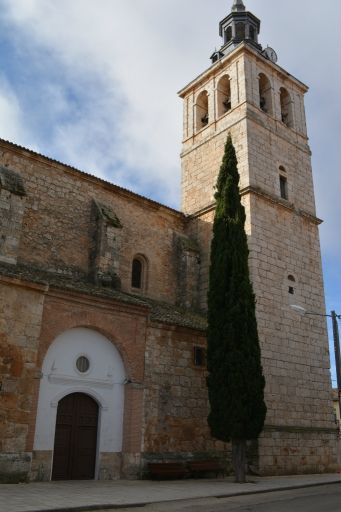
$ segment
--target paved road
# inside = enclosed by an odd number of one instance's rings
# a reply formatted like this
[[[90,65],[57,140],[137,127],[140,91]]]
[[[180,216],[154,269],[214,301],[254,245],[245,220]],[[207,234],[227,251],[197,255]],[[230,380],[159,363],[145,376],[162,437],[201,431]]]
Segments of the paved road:
[[[229,498],[214,498],[195,500],[190,500],[159,504],[155,504],[135,509],[136,511],[141,510],[141,512],[341,512],[341,484],[331,485],[311,488],[254,495]],[[132,512],[132,508],[127,509],[120,509],[120,512]]]

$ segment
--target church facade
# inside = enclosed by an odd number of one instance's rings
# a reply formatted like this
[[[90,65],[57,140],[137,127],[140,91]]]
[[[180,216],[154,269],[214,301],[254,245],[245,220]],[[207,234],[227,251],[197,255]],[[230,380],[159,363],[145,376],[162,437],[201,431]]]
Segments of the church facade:
[[[212,65],[179,92],[184,104],[184,129],[182,157],[182,212],[178,211],[6,141],[0,142],[0,481],[67,479],[111,479],[143,476],[148,461],[189,459],[217,456],[228,460],[231,447],[211,438],[206,419],[208,411],[205,359],[206,301],[211,233],[214,214],[214,188],[227,136],[230,132],[237,152],[241,196],[246,212],[251,274],[257,301],[257,317],[266,384],[265,395],[268,411],[264,431],[253,447],[253,460],[262,474],[332,472],[340,468],[337,456],[338,431],[334,420],[326,323],[322,317],[300,317],[289,307],[295,303],[313,311],[325,311],[318,227],[321,222],[316,216],[310,154],[303,101],[308,87],[277,65],[276,52],[259,44],[260,21],[236,0],[229,15],[220,24],[223,47],[212,55]]]

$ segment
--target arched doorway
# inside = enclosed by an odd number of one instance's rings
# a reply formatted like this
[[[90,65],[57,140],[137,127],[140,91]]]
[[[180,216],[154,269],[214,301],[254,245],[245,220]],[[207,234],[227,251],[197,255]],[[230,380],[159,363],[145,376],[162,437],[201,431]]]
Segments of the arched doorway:
[[[122,451],[124,403],[124,390],[126,375],[124,365],[120,354],[112,342],[99,333],[91,329],[83,328],[74,328],[61,333],[51,344],[45,356],[42,366],[42,376],[40,384],[34,444],[35,455],[44,461],[38,465],[41,479],[80,478],[76,476],[67,477],[54,470],[53,461],[62,456],[58,454],[58,449],[54,454],[56,425],[59,420],[60,409],[66,398],[73,394],[79,394],[90,397],[98,411],[97,453],[96,462],[96,470],[91,478],[98,478],[109,473],[116,478],[120,476],[120,466],[118,461]],[[58,436],[67,436],[61,425],[57,429]],[[66,432],[70,427],[63,426]]]
[[[93,479],[95,475],[95,470],[97,446],[98,410],[98,404],[90,396],[83,393],[73,393],[64,397],[58,404],[55,435],[52,476],[52,480],[80,480]]]

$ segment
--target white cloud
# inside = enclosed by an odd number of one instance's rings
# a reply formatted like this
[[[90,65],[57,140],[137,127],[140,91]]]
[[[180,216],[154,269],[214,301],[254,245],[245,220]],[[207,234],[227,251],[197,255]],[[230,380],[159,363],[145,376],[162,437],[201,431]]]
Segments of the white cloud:
[[[23,133],[22,127],[23,125],[21,111],[18,100],[17,99],[9,87],[4,81],[0,81],[0,132],[4,139],[17,141],[22,139]]]
[[[47,0],[32,0],[26,7],[26,0],[12,0],[6,3],[8,18],[20,28],[21,41],[34,41],[34,52],[40,47],[45,48],[63,69],[69,80],[85,81],[88,74],[101,77],[102,88],[90,93],[92,106],[83,108],[89,117],[81,115],[65,125],[61,123],[55,134],[54,144],[67,159],[79,153],[86,159],[86,170],[90,163],[97,170],[104,157],[96,158],[96,139],[92,140],[91,151],[79,151],[87,141],[87,126],[97,124],[97,132],[112,130],[112,143],[107,148],[108,155],[112,156],[113,179],[123,177],[118,161],[133,169],[136,181],[146,188],[151,188],[156,180],[164,191],[164,197],[174,203],[178,195],[180,162],[178,157],[180,149],[181,105],[176,96],[176,90],[182,86],[184,62],[179,67],[179,45],[166,22],[167,15],[174,10],[169,8],[163,18],[163,11],[154,0],[134,2],[115,2],[103,0],[98,9],[98,3],[91,0],[79,0],[54,2]],[[106,102],[97,101],[96,94],[101,95],[105,92]],[[125,180],[132,186],[132,176]],[[160,31],[160,24],[166,26]],[[82,163],[82,157],[76,164]]]

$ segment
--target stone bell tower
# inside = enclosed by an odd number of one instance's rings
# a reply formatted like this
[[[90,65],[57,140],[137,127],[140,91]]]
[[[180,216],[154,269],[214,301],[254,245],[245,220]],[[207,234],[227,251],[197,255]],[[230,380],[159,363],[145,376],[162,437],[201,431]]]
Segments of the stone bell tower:
[[[257,301],[257,318],[262,351],[262,362],[266,379],[266,401],[268,409],[265,429],[259,441],[259,461],[262,474],[335,471],[338,464],[336,452],[337,432],[332,409],[328,343],[325,318],[315,316],[299,317],[289,306],[293,304],[301,305],[308,311],[324,312],[325,308],[318,227],[321,222],[316,216],[310,152],[307,135],[304,101],[307,86],[278,65],[276,52],[268,47],[263,49],[259,42],[260,20],[246,9],[242,0],[234,0],[231,12],[220,22],[220,34],[223,39],[222,47],[211,56],[212,65],[179,92],[184,108],[182,163],[182,209],[191,219],[190,228],[201,249],[201,266],[200,289],[202,309],[206,308],[210,243],[214,210],[214,189],[227,136],[230,132],[237,154],[240,177],[240,190],[247,217],[246,228],[250,252],[249,264]]]

